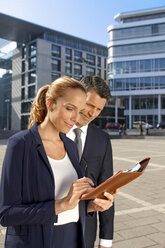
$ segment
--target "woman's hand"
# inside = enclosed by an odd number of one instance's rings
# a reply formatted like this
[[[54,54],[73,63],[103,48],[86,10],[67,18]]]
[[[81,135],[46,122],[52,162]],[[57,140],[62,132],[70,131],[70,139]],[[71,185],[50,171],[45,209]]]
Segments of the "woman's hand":
[[[56,200],[55,203],[55,210],[56,214],[58,214],[64,211],[73,209],[79,203],[81,195],[84,193],[88,192],[92,189],[91,186],[95,186],[94,185],[91,179],[87,178],[88,177],[83,177],[83,178],[73,181],[72,185],[67,196],[62,199]]]
[[[111,194],[107,192],[104,193],[104,195],[106,198],[107,199],[102,199],[96,198],[95,200],[91,200],[88,204],[87,212],[100,211],[102,212],[109,209],[113,204],[114,200],[114,195],[119,191],[117,190],[112,194]]]

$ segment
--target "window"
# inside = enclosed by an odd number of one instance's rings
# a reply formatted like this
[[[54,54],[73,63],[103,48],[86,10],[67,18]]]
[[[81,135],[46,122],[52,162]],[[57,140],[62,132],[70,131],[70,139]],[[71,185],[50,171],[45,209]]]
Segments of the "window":
[[[97,66],[100,67],[101,67],[101,57],[97,57]]]
[[[21,77],[21,83],[23,87],[25,84],[25,74],[22,74]]]
[[[22,59],[26,59],[26,46],[23,46],[22,51]]]
[[[61,61],[60,60],[52,59],[52,71],[61,71]]]
[[[74,75],[82,76],[82,66],[78,64],[74,64]]]
[[[135,98],[134,101],[134,108],[132,109],[139,109],[139,98]],[[135,120],[138,121],[138,120],[139,119]]]
[[[87,54],[86,56],[87,64],[91,65],[95,65],[95,56],[93,55]]]
[[[37,68],[36,67],[36,57],[33,57],[29,59],[29,69]]]
[[[22,88],[21,91],[21,98],[22,100],[25,99],[25,88]]]
[[[29,48],[29,56],[35,56],[36,54],[37,48],[36,47],[36,43],[34,43],[30,45]]]
[[[111,47],[109,50],[109,56],[121,56],[133,56],[143,54],[157,53],[161,53],[164,52],[165,48],[165,41],[154,41],[156,42],[151,42],[141,43],[126,45],[122,45]]]
[[[89,76],[94,76],[95,74],[95,68],[91,67],[88,67],[87,65],[86,70],[86,75]]]
[[[22,72],[26,71],[25,70],[25,61],[22,61]]]
[[[140,101],[140,109],[146,109],[147,107],[147,103],[146,98],[141,98]]]
[[[147,98],[147,109],[153,109],[153,98]]]
[[[97,76],[100,76],[101,78],[101,69],[97,69]]]
[[[35,70],[34,72],[30,72],[29,75],[29,79],[28,84],[32,84],[36,82],[36,75]]]
[[[21,113],[29,113],[31,108],[31,102],[25,102],[21,103]]]
[[[28,128],[29,116],[30,115],[24,115],[26,116],[21,116],[21,127],[22,131],[23,129],[27,129]]]
[[[105,69],[104,71],[104,80],[108,79],[107,78],[107,73]]]
[[[72,60],[72,50],[68,48],[66,48],[65,51],[65,56],[66,60]]]
[[[74,61],[82,63],[82,52],[76,51],[75,49],[74,54]]]
[[[51,75],[52,81],[53,82],[54,81],[61,76],[59,73],[54,73]]]
[[[65,65],[65,73],[70,74],[72,73],[72,63],[68,62],[66,62]]]
[[[56,45],[52,45],[52,56],[57,57],[61,57],[61,47]]]
[[[151,71],[151,60],[140,60],[140,72],[147,72]]]
[[[104,62],[104,69],[106,69],[107,65],[107,61],[105,57]]]
[[[35,96],[35,86],[29,86],[28,89],[28,98],[34,98]]]

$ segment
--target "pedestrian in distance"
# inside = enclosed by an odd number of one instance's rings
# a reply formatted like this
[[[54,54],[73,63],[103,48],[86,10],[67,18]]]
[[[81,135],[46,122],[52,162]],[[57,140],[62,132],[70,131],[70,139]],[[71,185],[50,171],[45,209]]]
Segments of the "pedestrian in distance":
[[[140,124],[140,135],[143,135],[143,130],[142,121]]]
[[[47,85],[40,88],[31,108],[29,129],[20,132],[16,134],[9,139],[3,164],[0,191],[0,225],[7,227],[5,243],[5,248],[68,248],[85,248],[84,237],[85,218],[87,213],[90,213],[96,209],[107,210],[113,203],[113,195],[105,193],[107,200],[81,201],[80,200],[82,194],[89,191],[94,184],[90,178],[83,177],[80,169],[77,148],[74,142],[69,139],[65,135],[77,121],[80,113],[85,108],[86,98],[86,89],[77,81],[67,77],[62,77]]]
[[[146,126],[146,135],[149,135],[149,123],[147,121]]]

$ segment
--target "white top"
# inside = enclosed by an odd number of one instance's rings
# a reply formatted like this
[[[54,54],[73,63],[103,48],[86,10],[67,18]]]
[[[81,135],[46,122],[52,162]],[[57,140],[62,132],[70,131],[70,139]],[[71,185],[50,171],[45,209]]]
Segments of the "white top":
[[[78,179],[78,177],[77,173],[72,164],[69,158],[67,152],[64,158],[60,160],[56,160],[49,157],[48,158],[50,164],[54,175],[55,185],[55,199],[60,199],[64,197],[68,194],[69,191],[73,181]],[[58,222],[56,223],[53,224],[55,225],[59,225],[66,224],[72,222],[77,222],[79,219],[79,205],[77,205],[74,209],[65,211],[59,214],[58,215]]]

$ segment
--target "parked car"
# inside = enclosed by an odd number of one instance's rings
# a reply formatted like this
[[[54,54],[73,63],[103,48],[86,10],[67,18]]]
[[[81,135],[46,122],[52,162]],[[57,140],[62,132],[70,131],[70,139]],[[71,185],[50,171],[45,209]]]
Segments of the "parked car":
[[[161,128],[164,129],[165,127],[165,122],[161,122],[157,124],[157,128]]]
[[[105,126],[106,129],[117,129],[118,130],[120,126],[120,124],[119,123],[107,122]]]
[[[133,128],[140,129],[140,125],[142,124],[142,128],[145,129],[146,127],[146,123],[143,121],[136,121],[134,122],[133,123]],[[150,129],[153,128],[153,127],[150,123],[149,126]]]

